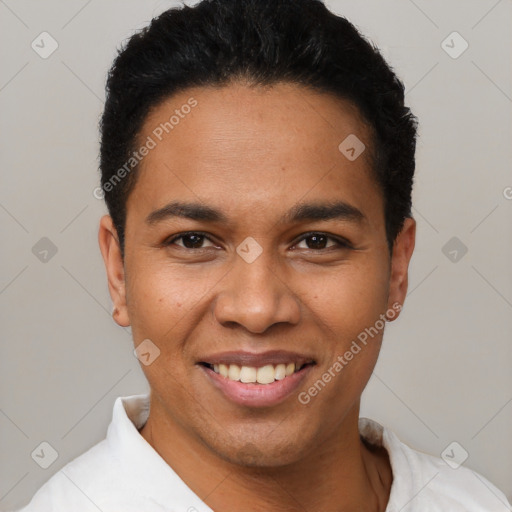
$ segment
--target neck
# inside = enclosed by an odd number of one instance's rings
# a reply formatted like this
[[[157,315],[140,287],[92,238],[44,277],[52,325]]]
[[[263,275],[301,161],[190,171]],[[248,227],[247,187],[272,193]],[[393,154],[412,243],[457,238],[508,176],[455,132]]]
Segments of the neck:
[[[337,512],[357,510],[363,512],[384,511],[388,502],[392,478],[388,455],[384,448],[370,449],[360,440],[358,428],[359,403],[347,416],[337,433],[312,449],[310,453],[292,464],[274,467],[249,467],[231,463],[215,453],[197,438],[162,414],[151,396],[151,415],[140,432],[146,440],[174,470],[193,492],[215,511],[221,512],[243,508],[245,512],[269,511],[294,512],[305,510],[319,510]]]

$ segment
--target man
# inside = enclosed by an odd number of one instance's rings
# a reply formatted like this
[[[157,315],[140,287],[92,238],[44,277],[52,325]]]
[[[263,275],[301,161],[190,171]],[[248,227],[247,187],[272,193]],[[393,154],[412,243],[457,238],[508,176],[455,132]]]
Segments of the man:
[[[359,418],[360,398],[377,361],[385,323],[398,317],[406,296],[408,265],[414,249],[415,222],[410,213],[417,122],[404,103],[403,86],[374,47],[345,19],[332,15],[319,0],[214,0],[165,12],[126,44],[109,73],[101,143],[102,188],[110,214],[101,219],[99,237],[117,324],[131,327],[136,349],[152,394],[118,398],[106,439],[64,467],[41,488],[24,511],[34,511],[314,511],[509,511],[504,495],[483,477],[463,467],[454,471],[441,460],[412,450],[376,422]]]

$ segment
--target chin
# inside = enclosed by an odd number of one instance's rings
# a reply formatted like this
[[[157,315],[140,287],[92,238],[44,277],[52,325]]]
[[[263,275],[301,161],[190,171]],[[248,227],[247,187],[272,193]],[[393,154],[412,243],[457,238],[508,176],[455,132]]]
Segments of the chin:
[[[251,439],[241,440],[239,436],[236,439],[236,446],[229,446],[229,439],[225,439],[222,446],[211,446],[217,453],[217,455],[233,464],[250,468],[275,468],[285,466],[296,462],[300,459],[303,452],[300,447],[299,443],[293,441],[291,436],[287,436],[287,441],[275,439],[273,443],[268,440],[272,438],[272,433],[270,433],[260,440],[256,439]],[[304,440],[302,437],[301,441],[303,444]]]

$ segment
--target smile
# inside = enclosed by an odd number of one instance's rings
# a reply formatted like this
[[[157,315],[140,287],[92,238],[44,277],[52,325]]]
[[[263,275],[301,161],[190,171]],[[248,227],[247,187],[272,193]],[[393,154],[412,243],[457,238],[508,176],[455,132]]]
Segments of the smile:
[[[235,364],[222,364],[206,365],[216,373],[232,381],[238,381],[244,383],[270,384],[276,381],[282,380],[300,370],[307,364],[297,365],[294,362],[286,364],[282,363],[274,365],[268,364],[259,368],[250,366],[239,366]]]
[[[202,370],[208,381],[215,388],[220,391],[224,397],[238,405],[254,407],[267,407],[279,404],[291,395],[301,384],[316,363],[312,358],[294,353],[282,351],[272,351],[260,354],[245,352],[227,352],[209,357],[198,363],[198,367]]]

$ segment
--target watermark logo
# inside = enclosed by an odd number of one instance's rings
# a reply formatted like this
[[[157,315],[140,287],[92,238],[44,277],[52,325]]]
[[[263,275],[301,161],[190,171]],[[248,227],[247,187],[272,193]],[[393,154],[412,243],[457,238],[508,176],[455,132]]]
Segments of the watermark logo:
[[[457,469],[465,462],[469,455],[462,445],[455,441],[454,441],[445,448],[441,454],[441,457],[446,463],[449,466],[453,469]]]
[[[58,250],[57,246],[47,237],[42,237],[32,248],[32,252],[42,263],[46,263],[50,261],[57,252]]]
[[[31,46],[34,51],[43,59],[49,58],[57,49],[59,45],[57,41],[47,32],[43,31],[32,41]]]
[[[354,134],[350,134],[339,144],[338,148],[341,153],[350,161],[354,161],[365,151],[366,147],[364,143]]]
[[[56,461],[58,457],[58,453],[49,442],[43,441],[32,451],[31,456],[32,458],[41,468],[46,469],[52,465]]]
[[[259,243],[255,239],[251,237],[246,237],[237,247],[236,251],[247,263],[251,263],[255,261],[262,253],[263,249]]]
[[[442,42],[441,47],[452,59],[456,59],[460,57],[469,47],[469,43],[463,38],[461,34],[456,31],[454,31],[447,36]]]
[[[160,349],[149,339],[145,339],[137,346],[133,352],[135,357],[143,364],[147,366],[151,365],[160,355]]]
[[[468,251],[467,247],[458,237],[454,236],[443,246],[441,250],[446,257],[453,263],[458,263],[465,255]]]

